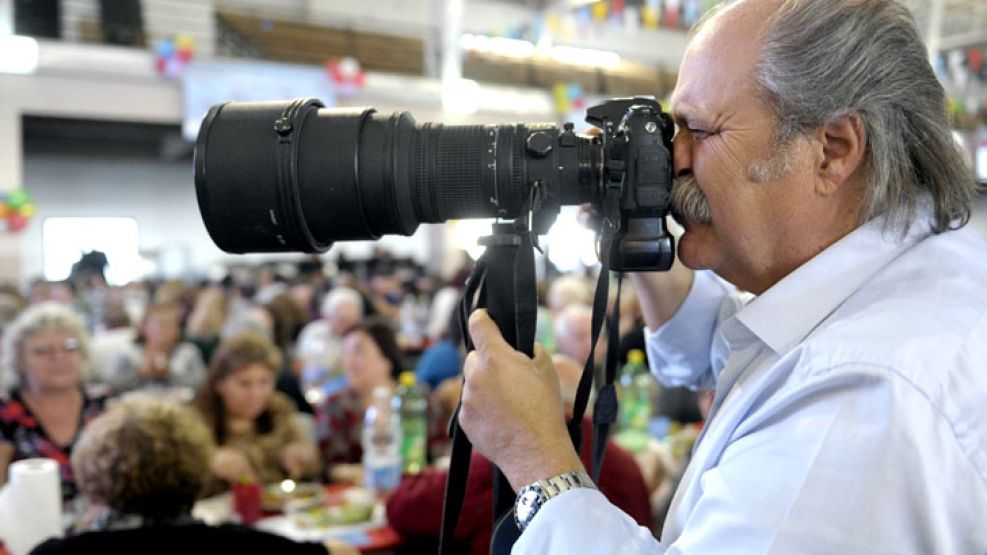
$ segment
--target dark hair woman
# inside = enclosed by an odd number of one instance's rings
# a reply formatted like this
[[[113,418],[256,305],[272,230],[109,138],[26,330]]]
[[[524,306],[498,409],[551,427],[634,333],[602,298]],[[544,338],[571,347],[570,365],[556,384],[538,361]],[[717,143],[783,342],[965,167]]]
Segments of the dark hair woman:
[[[356,481],[361,474],[360,463],[362,456],[361,436],[363,416],[372,399],[374,390],[380,386],[393,390],[396,386],[398,377],[404,369],[403,355],[397,343],[393,330],[387,322],[379,319],[368,319],[354,327],[345,335],[343,344],[342,367],[347,386],[324,399],[317,412],[317,433],[323,460],[329,467],[328,477],[332,481]]]

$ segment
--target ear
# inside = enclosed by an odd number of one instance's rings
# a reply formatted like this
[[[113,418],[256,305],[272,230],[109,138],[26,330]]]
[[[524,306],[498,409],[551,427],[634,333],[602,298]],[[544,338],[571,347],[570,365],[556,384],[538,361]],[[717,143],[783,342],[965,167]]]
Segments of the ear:
[[[823,124],[816,133],[816,161],[815,172],[818,178],[816,188],[818,194],[826,196],[833,194],[854,175],[863,162],[866,145],[866,132],[863,120],[858,113],[853,112],[834,121]]]

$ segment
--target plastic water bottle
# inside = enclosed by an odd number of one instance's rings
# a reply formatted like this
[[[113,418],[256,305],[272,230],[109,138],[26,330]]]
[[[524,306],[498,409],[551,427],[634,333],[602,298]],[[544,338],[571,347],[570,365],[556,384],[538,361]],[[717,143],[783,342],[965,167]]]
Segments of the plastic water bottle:
[[[627,362],[623,369],[618,390],[619,400],[619,415],[618,419],[619,431],[615,439],[623,447],[633,453],[641,452],[646,448],[650,439],[649,432],[649,426],[652,409],[652,394],[653,380],[645,364],[644,352],[636,349],[629,352]]]
[[[423,328],[420,327],[419,322],[416,298],[411,294],[407,294],[403,300],[400,309],[400,332],[404,339],[410,347],[415,349],[420,348],[423,342]]]
[[[378,494],[384,494],[396,488],[400,484],[402,469],[402,461],[400,452],[401,438],[401,428],[398,414],[392,410],[391,393],[386,387],[377,387],[373,393],[373,399],[365,414],[362,433],[364,485]]]
[[[404,473],[418,474],[427,464],[427,401],[425,392],[421,384],[416,383],[415,373],[407,371],[401,374],[399,379],[400,383],[395,398],[395,409],[399,411],[402,433],[401,453]]]

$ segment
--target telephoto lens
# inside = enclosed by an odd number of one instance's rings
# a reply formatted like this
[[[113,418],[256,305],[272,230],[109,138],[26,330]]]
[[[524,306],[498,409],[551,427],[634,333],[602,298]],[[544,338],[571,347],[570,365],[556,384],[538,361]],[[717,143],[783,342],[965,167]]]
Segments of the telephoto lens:
[[[551,124],[447,125],[436,123],[417,124],[409,113],[378,114],[373,108],[327,108],[315,98],[274,102],[232,102],[214,106],[204,118],[195,147],[195,179],[198,202],[208,232],[219,248],[232,253],[288,251],[325,252],[334,241],[376,239],[385,234],[413,235],[419,224],[466,218],[516,218],[527,210],[558,213],[558,206],[594,202],[600,194],[603,152],[600,139],[575,135],[569,123],[561,130]]]

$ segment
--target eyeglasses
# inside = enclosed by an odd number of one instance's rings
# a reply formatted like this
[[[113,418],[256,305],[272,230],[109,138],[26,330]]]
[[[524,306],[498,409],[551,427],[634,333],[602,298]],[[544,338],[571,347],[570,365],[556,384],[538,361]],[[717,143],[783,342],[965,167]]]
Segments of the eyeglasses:
[[[40,357],[52,357],[56,352],[60,352],[64,354],[72,354],[77,353],[80,349],[80,341],[76,338],[66,338],[60,346],[52,344],[38,345],[30,348],[30,352],[34,355]]]

